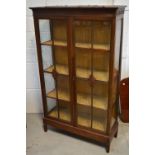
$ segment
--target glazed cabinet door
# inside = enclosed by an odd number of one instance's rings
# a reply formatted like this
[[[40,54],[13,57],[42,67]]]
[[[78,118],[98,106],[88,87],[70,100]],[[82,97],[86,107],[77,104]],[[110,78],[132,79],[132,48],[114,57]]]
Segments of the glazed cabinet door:
[[[100,132],[106,132],[107,122],[108,103],[109,83],[109,61],[111,37],[111,22],[106,20],[85,20],[75,19],[73,25],[74,25],[73,32],[74,30],[73,37],[74,42],[75,70],[75,80],[76,108],[76,124],[81,127],[99,131]]]
[[[41,55],[42,66],[41,67],[43,68],[40,76],[43,76],[43,80],[45,85],[45,90],[46,96],[44,100],[44,108],[46,111],[46,117],[53,118],[51,119],[56,119],[70,123],[71,123],[72,119],[71,111],[70,80],[69,57],[68,42],[68,38],[67,34],[68,30],[68,20],[66,19],[39,19],[38,22],[40,39]]]

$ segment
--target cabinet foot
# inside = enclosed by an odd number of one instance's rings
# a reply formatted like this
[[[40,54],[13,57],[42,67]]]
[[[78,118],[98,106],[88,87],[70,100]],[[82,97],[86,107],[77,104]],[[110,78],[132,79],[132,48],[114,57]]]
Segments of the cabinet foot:
[[[47,132],[47,125],[45,124],[43,125],[44,131],[45,132]]]
[[[110,151],[110,143],[106,144],[106,152],[109,153]]]
[[[116,138],[117,138],[118,130],[117,130],[114,136]]]
[[[109,153],[110,151],[110,145],[108,146],[106,146],[106,152]]]

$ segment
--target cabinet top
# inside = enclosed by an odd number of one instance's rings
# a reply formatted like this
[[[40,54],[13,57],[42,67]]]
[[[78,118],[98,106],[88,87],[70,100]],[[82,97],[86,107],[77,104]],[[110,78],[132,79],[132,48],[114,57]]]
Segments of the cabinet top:
[[[124,14],[124,11],[126,6],[114,5],[85,5],[73,6],[65,5],[63,6],[51,6],[31,7],[29,8],[33,10],[33,14],[35,17],[42,18],[46,18],[53,15],[54,16],[71,16],[90,15],[99,15],[104,14],[106,17],[106,14],[109,18],[110,16],[112,17],[120,14]]]
[[[126,6],[120,5],[74,5],[76,6],[72,5],[65,5],[61,6],[44,6],[34,7],[30,7],[30,9],[54,9],[52,8],[56,9],[57,7],[57,9],[64,8],[82,8],[86,9],[90,8],[94,9],[92,8],[98,8],[107,9],[105,10],[110,9],[125,9]]]

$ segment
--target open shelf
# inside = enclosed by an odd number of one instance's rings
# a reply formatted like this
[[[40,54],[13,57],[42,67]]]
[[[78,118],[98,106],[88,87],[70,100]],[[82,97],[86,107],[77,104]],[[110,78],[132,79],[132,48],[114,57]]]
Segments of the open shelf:
[[[93,96],[93,107],[96,108],[104,110],[108,110],[107,109],[108,98],[105,97]],[[77,93],[77,104],[85,106],[91,106],[91,96],[87,94],[85,94]],[[58,90],[58,99],[61,100],[69,102],[70,101],[69,92],[63,91]],[[47,94],[47,97],[56,99],[56,90],[54,90],[50,92]]]
[[[109,75],[107,71],[102,71],[94,70],[93,73],[94,78],[98,81],[108,82],[109,78]],[[87,69],[81,68],[76,68],[76,77],[80,78],[84,78],[88,79],[90,77],[91,73],[91,71]],[[66,65],[56,65],[56,69],[58,73],[64,75],[68,75],[69,71],[68,70],[68,66]],[[44,72],[51,73],[52,73],[53,69],[54,71],[54,66],[50,66],[50,67],[44,70]]]
[[[56,46],[62,46],[66,47],[67,46],[67,42],[65,41],[54,41],[54,44],[52,40],[49,40],[41,43],[42,45],[53,46],[53,45]]]

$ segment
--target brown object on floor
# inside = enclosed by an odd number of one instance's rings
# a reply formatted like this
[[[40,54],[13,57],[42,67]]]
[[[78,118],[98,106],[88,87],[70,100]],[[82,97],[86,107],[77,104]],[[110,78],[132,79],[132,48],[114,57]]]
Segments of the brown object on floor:
[[[120,118],[123,122],[128,123],[129,121],[129,78],[128,78],[121,80],[120,85],[120,112],[121,110]]]

